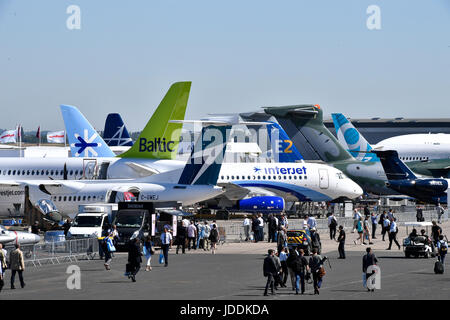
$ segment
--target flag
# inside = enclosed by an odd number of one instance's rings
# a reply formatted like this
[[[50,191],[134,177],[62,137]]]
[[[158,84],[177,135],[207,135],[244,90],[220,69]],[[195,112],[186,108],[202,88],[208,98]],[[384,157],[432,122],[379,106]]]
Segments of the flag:
[[[0,135],[0,143],[16,143],[16,139],[17,131],[15,130],[5,130],[7,131],[3,131]]]
[[[36,137],[36,138],[40,139],[40,125],[37,130]]]
[[[58,131],[56,132],[48,132],[47,135],[47,139],[48,143],[65,143],[65,131]]]

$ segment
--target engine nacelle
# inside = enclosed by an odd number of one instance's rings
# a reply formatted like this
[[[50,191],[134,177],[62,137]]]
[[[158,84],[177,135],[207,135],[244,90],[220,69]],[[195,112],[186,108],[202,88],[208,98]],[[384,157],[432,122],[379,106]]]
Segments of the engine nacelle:
[[[239,211],[253,212],[270,213],[278,213],[282,212],[285,208],[285,202],[283,198],[274,196],[262,196],[260,197],[254,197],[238,201],[237,207]]]

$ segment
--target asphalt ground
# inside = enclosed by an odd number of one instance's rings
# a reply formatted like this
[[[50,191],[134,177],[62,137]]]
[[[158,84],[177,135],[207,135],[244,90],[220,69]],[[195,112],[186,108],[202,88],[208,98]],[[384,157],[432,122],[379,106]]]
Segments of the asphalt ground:
[[[381,272],[381,289],[374,292],[368,292],[362,286],[362,271],[361,267],[363,252],[348,251],[346,260],[338,260],[336,251],[327,252],[331,266],[326,265],[326,274],[319,296],[313,294],[312,284],[307,285],[306,295],[294,295],[288,279],[288,288],[280,288],[275,296],[263,297],[263,292],[266,280],[262,274],[263,254],[244,254],[220,253],[220,247],[217,255],[207,254],[191,253],[175,255],[171,252],[167,269],[158,263],[158,254],[153,257],[153,270],[146,273],[144,264],[136,278],[138,282],[132,283],[124,274],[127,257],[125,253],[117,253],[112,262],[110,271],[106,271],[101,260],[81,261],[73,264],[80,267],[80,279],[81,289],[67,289],[67,281],[70,275],[66,272],[70,264],[54,265],[28,268],[24,274],[26,287],[21,289],[16,275],[16,290],[9,289],[10,270],[6,273],[6,284],[0,295],[0,300],[46,299],[67,299],[71,300],[84,299],[120,299],[209,300],[299,300],[336,299],[341,300],[360,299],[450,299],[450,270],[441,276],[433,273],[434,258],[407,259],[401,250],[374,252],[378,255]]]

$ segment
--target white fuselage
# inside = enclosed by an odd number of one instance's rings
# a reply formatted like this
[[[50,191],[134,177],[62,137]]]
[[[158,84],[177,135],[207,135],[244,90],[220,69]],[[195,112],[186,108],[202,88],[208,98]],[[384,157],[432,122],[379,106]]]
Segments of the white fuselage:
[[[211,186],[181,185],[177,184],[185,163],[179,161],[169,160],[150,161],[146,160],[132,160],[138,166],[146,166],[156,167],[167,170],[147,177],[140,177],[141,173],[130,167],[126,162],[131,160],[121,159],[113,164],[128,170],[121,178],[128,177],[128,179],[88,180],[75,181],[15,179],[21,181],[21,186],[3,187],[0,191],[0,214],[13,214],[18,205],[23,206],[25,200],[24,185],[29,185],[29,193],[30,199],[33,204],[42,199],[51,199],[63,215],[73,215],[77,212],[79,204],[116,201],[110,197],[112,190],[120,193],[127,192],[134,192],[139,193],[138,201],[175,202],[190,205],[212,198],[221,194],[223,189]],[[342,197],[353,199],[362,194],[362,189],[339,170],[328,165],[313,163],[224,163],[220,171],[218,183],[233,183],[258,193],[275,194],[291,201],[328,201]],[[45,185],[46,193],[39,189],[40,184]],[[47,186],[52,184],[60,186]],[[120,173],[118,169],[116,176]]]
[[[373,146],[374,149],[383,150],[395,150],[399,153],[399,158],[404,161],[432,160],[437,159],[450,159],[450,134],[437,133],[439,134],[413,134],[397,136],[380,141],[377,145]]]

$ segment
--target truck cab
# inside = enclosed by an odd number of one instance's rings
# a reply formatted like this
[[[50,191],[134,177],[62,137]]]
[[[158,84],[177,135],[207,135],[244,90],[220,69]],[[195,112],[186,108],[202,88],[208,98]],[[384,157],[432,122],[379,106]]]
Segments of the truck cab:
[[[111,229],[113,217],[115,216],[118,207],[117,204],[92,204],[88,205],[80,205],[78,214],[75,217],[67,234],[68,239],[86,238],[93,237],[99,237],[104,236],[107,231]]]

